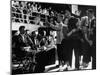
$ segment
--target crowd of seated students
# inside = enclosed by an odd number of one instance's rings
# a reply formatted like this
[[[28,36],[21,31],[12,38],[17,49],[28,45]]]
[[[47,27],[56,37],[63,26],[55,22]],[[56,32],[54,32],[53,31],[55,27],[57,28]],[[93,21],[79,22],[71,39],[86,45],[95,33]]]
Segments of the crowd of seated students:
[[[12,1],[12,5],[13,9],[16,8],[14,9],[19,13],[21,13],[22,12],[26,14],[30,13],[31,15],[31,12],[35,12],[43,14],[45,14],[49,15],[48,10],[47,8],[42,8],[40,4],[35,2],[31,2],[19,1]],[[17,11],[17,10],[18,10],[19,11]]]
[[[11,6],[12,13],[12,21],[16,22],[29,23],[34,24],[28,21],[34,20],[35,16],[36,17],[39,13],[43,19],[43,23],[45,19],[45,16],[56,16],[54,15],[58,12],[52,10],[52,8],[51,7],[47,7],[46,9],[46,7],[42,7],[41,2],[40,4],[35,2],[31,2],[19,1],[12,1],[12,8]],[[15,21],[14,19],[15,17]]]

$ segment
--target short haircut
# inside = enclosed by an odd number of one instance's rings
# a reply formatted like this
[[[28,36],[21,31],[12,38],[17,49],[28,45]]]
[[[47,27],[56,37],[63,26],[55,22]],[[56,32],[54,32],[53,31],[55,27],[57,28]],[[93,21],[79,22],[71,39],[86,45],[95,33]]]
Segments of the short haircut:
[[[26,27],[24,26],[20,26],[19,29],[20,30]]]
[[[71,11],[67,10],[65,10],[65,13],[70,13],[71,15]]]
[[[94,13],[93,9],[89,9],[85,12],[89,13],[94,14]]]

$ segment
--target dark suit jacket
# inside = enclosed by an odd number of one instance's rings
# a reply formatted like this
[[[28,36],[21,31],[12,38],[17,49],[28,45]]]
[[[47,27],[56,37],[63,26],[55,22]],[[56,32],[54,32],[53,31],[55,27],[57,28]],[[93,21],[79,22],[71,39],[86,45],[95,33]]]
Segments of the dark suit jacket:
[[[19,33],[18,37],[17,35],[16,38],[14,42],[15,42],[15,46],[14,51],[17,56],[21,57],[25,56],[25,53],[27,52],[23,51],[22,47],[23,48],[24,47],[31,46],[32,49],[33,42],[30,40],[29,36],[25,35],[24,38],[25,38],[25,42],[24,42],[22,37]]]
[[[19,48],[24,47],[32,45],[32,43],[27,35],[24,35],[25,41],[23,41],[23,39],[21,35],[20,34],[17,36],[16,47]]]

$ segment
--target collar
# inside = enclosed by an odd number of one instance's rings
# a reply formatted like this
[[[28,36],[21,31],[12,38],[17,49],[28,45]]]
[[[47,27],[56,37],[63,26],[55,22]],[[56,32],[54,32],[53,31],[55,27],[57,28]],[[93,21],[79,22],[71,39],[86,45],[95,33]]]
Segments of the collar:
[[[21,34],[19,35],[24,36],[26,34]]]
[[[88,17],[89,21],[91,21],[96,18],[95,17],[94,15],[90,20]]]

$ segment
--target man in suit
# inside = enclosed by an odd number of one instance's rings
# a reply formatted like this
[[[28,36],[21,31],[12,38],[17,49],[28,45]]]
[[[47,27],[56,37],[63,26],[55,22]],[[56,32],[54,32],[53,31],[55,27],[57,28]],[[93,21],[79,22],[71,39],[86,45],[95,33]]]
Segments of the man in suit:
[[[16,51],[15,49],[16,53],[15,51],[17,57],[22,58],[23,58],[27,55],[32,57],[32,61],[35,63],[36,63],[35,60],[35,55],[36,51],[34,49],[34,45],[31,39],[28,35],[25,34],[25,26],[20,26],[19,28],[19,32],[20,32],[16,39],[15,43],[15,47]],[[31,49],[32,52],[30,52]]]

